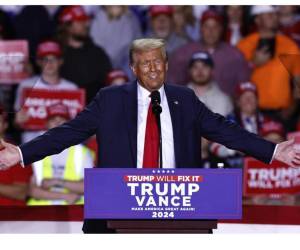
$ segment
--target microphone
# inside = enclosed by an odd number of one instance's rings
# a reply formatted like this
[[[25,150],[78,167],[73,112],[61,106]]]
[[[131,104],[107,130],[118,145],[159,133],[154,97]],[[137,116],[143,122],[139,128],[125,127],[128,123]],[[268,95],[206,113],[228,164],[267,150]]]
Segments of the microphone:
[[[161,101],[160,95],[159,91],[156,90],[151,93],[151,99],[152,109],[153,113],[157,116],[159,116],[162,111],[162,109],[160,105]]]
[[[151,96],[152,111],[156,117],[157,125],[158,125],[159,139],[159,168],[163,168],[162,153],[162,143],[161,126],[160,114],[162,111],[162,107],[160,106],[161,100],[159,91],[156,90],[152,92],[150,96]]]

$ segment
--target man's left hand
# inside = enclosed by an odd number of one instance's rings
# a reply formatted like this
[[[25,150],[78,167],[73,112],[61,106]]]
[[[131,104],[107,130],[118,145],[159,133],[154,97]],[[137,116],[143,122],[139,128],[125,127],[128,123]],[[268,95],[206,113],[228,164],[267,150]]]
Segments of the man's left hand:
[[[295,143],[294,139],[291,139],[291,140],[283,142],[278,144],[275,154],[274,159],[283,162],[292,167],[300,167],[300,145],[296,144]]]

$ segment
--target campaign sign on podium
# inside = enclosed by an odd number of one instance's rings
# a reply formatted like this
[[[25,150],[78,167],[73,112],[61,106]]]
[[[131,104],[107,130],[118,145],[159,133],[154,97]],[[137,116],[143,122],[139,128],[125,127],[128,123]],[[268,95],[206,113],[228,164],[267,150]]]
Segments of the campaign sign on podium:
[[[85,218],[112,219],[240,219],[242,215],[242,169],[236,169],[136,169],[128,168],[124,169],[108,168],[85,169],[85,203],[84,214]]]

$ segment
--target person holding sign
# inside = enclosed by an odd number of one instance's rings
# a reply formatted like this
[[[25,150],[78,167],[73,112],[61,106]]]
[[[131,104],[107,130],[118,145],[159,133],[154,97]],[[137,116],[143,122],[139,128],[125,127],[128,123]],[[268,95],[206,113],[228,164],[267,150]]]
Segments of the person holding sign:
[[[227,120],[222,116],[211,111],[200,101],[191,89],[166,83],[166,75],[168,68],[168,63],[164,39],[138,39],[133,41],[129,52],[131,69],[138,80],[125,85],[109,87],[100,90],[90,104],[72,120],[58,127],[52,129],[33,140],[18,147],[2,141],[2,145],[5,149],[0,153],[0,168],[5,169],[16,163],[26,164],[38,161],[49,155],[56,154],[71,146],[79,143],[96,133],[99,148],[98,157],[98,167],[130,168],[201,168],[201,157],[199,153],[201,146],[201,137],[223,144],[229,148],[241,151],[269,164],[274,158],[293,166],[300,166],[300,151],[295,150],[293,140],[277,144],[267,141]],[[82,230],[87,233],[107,232],[106,224],[102,221],[96,220],[86,220]],[[159,117],[161,122],[157,123]]]
[[[37,64],[40,68],[42,75],[34,76],[21,82],[17,89],[16,99],[14,107],[16,112],[15,122],[17,126],[22,128],[24,123],[30,118],[26,111],[22,109],[22,105],[21,101],[24,90],[29,88],[32,89],[57,90],[75,90],[79,88],[74,83],[64,79],[60,75],[60,69],[63,63],[63,59],[62,50],[60,46],[57,42],[51,40],[47,40],[39,44],[37,50]],[[46,131],[30,131],[25,129],[24,133],[22,135],[22,142],[27,142]]]

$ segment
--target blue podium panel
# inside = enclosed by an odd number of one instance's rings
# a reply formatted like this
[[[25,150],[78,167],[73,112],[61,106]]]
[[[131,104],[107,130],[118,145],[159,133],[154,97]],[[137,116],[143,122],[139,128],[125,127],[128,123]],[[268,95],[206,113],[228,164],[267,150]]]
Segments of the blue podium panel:
[[[85,202],[84,215],[86,219],[90,218],[107,219],[215,219],[240,219],[242,216],[242,169],[142,169],[124,168],[120,169],[112,168],[95,168],[85,170]]]

